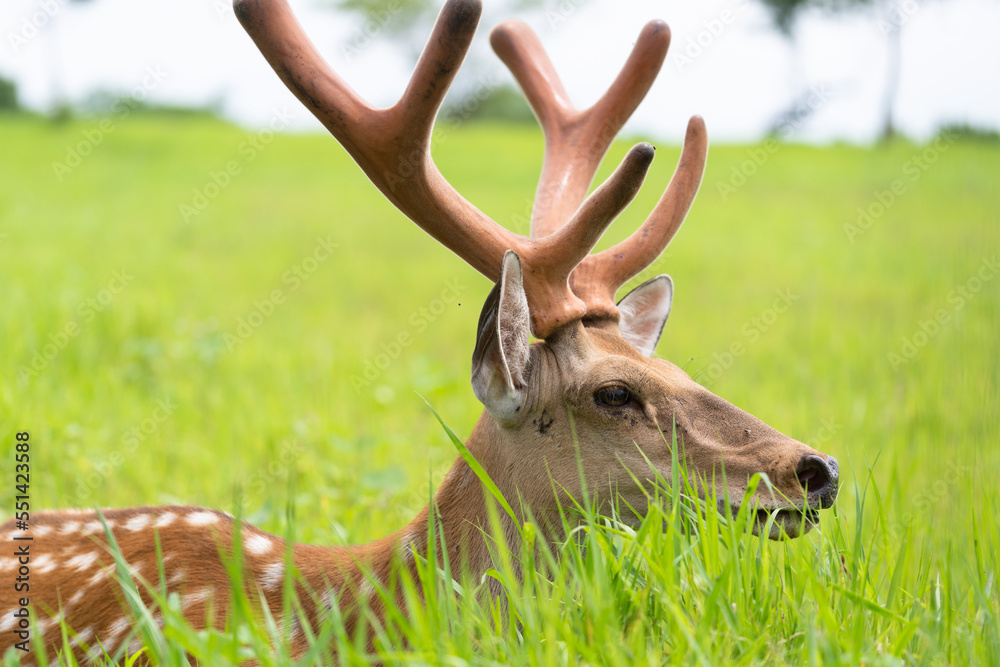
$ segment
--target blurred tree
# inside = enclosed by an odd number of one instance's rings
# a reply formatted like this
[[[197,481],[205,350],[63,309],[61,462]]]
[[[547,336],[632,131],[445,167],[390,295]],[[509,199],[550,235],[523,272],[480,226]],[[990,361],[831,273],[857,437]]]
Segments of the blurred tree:
[[[0,112],[16,112],[20,110],[17,94],[17,87],[14,81],[5,78],[0,75]]]
[[[364,32],[384,32],[387,36],[404,37],[416,44],[418,51],[442,5],[442,0],[329,0],[334,8],[361,15],[365,22]],[[484,7],[484,16],[501,11],[508,17],[517,12],[536,9],[555,4],[554,0],[503,0],[499,2],[491,2],[488,7]]]
[[[332,0],[332,5],[336,9],[359,15],[365,23],[357,31],[351,45],[356,47],[360,44],[366,44],[380,34],[393,38],[398,42],[402,40],[405,47],[414,57],[418,56],[426,30],[422,29],[434,20],[436,3],[431,0]]]
[[[972,124],[968,122],[950,122],[939,127],[936,137],[947,142],[964,141],[977,143],[1000,144],[1000,131],[995,129]]]
[[[421,50],[442,5],[442,0],[327,0],[334,9],[358,15],[363,23],[341,50],[348,60],[355,56],[374,40],[381,38],[389,39],[406,51],[409,57],[415,61]],[[494,58],[487,61],[474,51],[467,57],[477,64],[462,70],[479,72],[474,81],[461,73],[453,86],[454,95],[459,101],[448,100],[443,110],[445,117],[453,122],[482,119],[501,120],[513,122],[531,121],[534,117],[516,86],[499,82],[497,77],[487,74],[497,68]],[[547,11],[549,22],[560,21],[563,9],[554,9],[560,0],[502,0],[486,4],[481,25],[492,26],[504,19],[530,11]],[[569,0],[572,12],[585,0]],[[561,0],[561,4],[566,6],[567,0]]]
[[[796,23],[801,14],[809,9],[817,8],[829,11],[839,11],[865,9],[870,10],[876,18],[880,34],[886,39],[887,55],[887,71],[883,91],[883,116],[878,138],[883,141],[890,139],[895,135],[894,113],[901,69],[901,29],[919,8],[918,0],[759,0],[769,11],[775,27],[792,42],[794,48]]]
[[[60,45],[61,41],[59,36],[60,12],[51,13],[50,19],[46,25],[50,42],[49,50],[52,55],[49,60],[50,64],[51,105],[50,116],[56,122],[63,122],[72,117],[72,109],[63,85],[62,61]],[[68,0],[68,4],[72,7],[95,4],[95,0]]]

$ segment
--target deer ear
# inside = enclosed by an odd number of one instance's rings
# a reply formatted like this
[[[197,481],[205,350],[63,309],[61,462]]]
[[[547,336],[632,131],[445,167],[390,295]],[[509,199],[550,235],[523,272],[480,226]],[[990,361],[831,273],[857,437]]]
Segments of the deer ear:
[[[487,298],[479,320],[476,346],[472,362],[472,383],[475,394],[493,416],[502,422],[511,420],[522,407],[525,371],[528,364],[530,325],[529,309],[522,282],[521,261],[515,252],[508,250],[504,255],[500,278]]]
[[[632,290],[617,304],[620,315],[619,329],[623,338],[634,346],[646,357],[652,357],[667,319],[672,304],[673,286],[671,278],[667,275],[660,275]]]

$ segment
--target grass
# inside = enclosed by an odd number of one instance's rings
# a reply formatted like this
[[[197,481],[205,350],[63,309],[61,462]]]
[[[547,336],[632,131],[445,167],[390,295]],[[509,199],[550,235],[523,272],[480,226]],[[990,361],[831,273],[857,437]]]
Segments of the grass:
[[[586,523],[584,546],[571,542],[552,571],[509,586],[517,623],[498,628],[470,582],[395,631],[410,638],[412,651],[385,653],[387,663],[563,664],[999,664],[1000,644],[998,447],[1000,282],[994,258],[1000,245],[1000,148],[959,141],[936,148],[899,143],[886,148],[713,146],[702,192],[677,240],[643,278],[669,271],[678,293],[659,351],[716,392],[780,430],[839,458],[843,473],[839,504],[807,538],[783,544],[761,542],[736,523],[705,517],[695,529],[678,518],[694,501],[668,503],[636,531],[592,516]],[[13,432],[32,433],[32,508],[190,503],[231,510],[239,493],[249,520],[269,531],[311,543],[367,542],[397,529],[421,508],[457,453],[422,395],[460,437],[468,434],[481,411],[467,380],[476,319],[490,284],[392,210],[331,138],[311,136],[259,136],[207,119],[160,119],[135,116],[96,136],[97,121],[61,125],[5,117],[0,127],[6,158],[0,165],[0,277],[5,315],[0,321],[0,436],[13,478]],[[541,156],[541,138],[534,130],[481,126],[445,130],[434,155],[458,190],[508,228],[524,232]],[[223,664],[249,651],[263,654],[265,664],[287,664],[264,621],[243,618],[231,636],[209,636],[168,621],[166,643]],[[678,149],[662,147],[639,200],[613,225],[604,246],[636,228],[673,172]],[[83,141],[93,148],[70,172],[52,167]],[[0,518],[13,508],[13,484],[0,486]],[[448,579],[429,567],[423,585],[450,590]],[[606,175],[628,147],[617,143],[601,173]],[[664,495],[679,501],[679,487],[670,481]]]

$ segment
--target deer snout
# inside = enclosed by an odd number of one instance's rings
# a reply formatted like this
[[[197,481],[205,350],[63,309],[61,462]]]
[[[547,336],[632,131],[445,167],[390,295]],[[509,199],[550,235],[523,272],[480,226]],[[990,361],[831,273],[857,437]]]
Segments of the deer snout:
[[[796,469],[796,476],[800,484],[806,492],[809,505],[824,509],[832,506],[838,494],[839,464],[832,456],[825,460],[821,457],[813,454],[806,454],[800,461]]]

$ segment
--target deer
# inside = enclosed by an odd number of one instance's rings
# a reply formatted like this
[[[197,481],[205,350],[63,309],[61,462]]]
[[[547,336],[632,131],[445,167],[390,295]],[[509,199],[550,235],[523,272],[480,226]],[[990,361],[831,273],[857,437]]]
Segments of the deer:
[[[73,629],[68,648],[81,660],[134,654],[141,647],[121,593],[124,577],[136,582],[146,603],[161,566],[167,591],[178,595],[185,619],[196,627],[218,627],[225,617],[231,586],[224,555],[240,555],[247,589],[288,626],[294,648],[301,653],[307,646],[304,623],[318,624],[335,606],[345,611],[348,629],[359,623],[348,611],[365,602],[376,615],[384,612],[372,582],[389,581],[394,568],[413,569],[416,556],[429,554],[428,523],[435,511],[449,559],[475,578],[492,566],[490,536],[499,530],[510,544],[521,539],[517,524],[530,518],[542,533],[558,538],[562,505],[585,497],[584,479],[601,508],[623,499],[641,517],[649,501],[648,485],[659,475],[669,479],[675,447],[682,447],[684,464],[728,502],[720,511],[738,513],[742,502],[752,503],[753,531],[772,539],[795,538],[811,529],[837,498],[839,469],[836,459],[780,432],[702,387],[678,366],[654,354],[673,302],[672,278],[658,274],[616,300],[620,287],[655,262],[680,228],[700,186],[709,152],[705,123],[699,115],[690,118],[675,174],[646,220],[625,240],[601,252],[592,252],[605,230],[636,196],[654,157],[653,145],[638,142],[604,182],[588,194],[598,168],[616,135],[649,90],[665,59],[671,32],[663,21],[650,21],[642,30],[626,63],[605,94],[587,110],[574,107],[537,35],[521,20],[506,21],[492,30],[490,43],[519,85],[544,131],[544,154],[528,236],[509,232],[460,195],[439,172],[430,154],[435,118],[475,33],[482,10],[480,0],[447,0],[399,103],[385,109],[373,109],[333,71],[306,36],[286,0],[234,0],[235,14],[261,53],[287,87],[331,133],[392,205],[495,284],[481,311],[472,359],[471,385],[484,410],[464,445],[512,507],[514,515],[491,514],[484,482],[463,456],[455,461],[427,507],[402,529],[370,544],[346,547],[291,543],[217,510],[180,506],[34,513],[26,531],[10,521],[0,527],[3,544],[28,545],[31,577],[30,603],[41,642],[55,652],[60,645],[60,621]],[[25,624],[16,613],[21,604],[5,591],[0,609],[0,655],[25,640]],[[283,582],[294,565],[303,617],[283,608]],[[0,576],[15,573],[23,562],[6,551],[0,557]],[[111,536],[128,568],[124,576],[110,554]],[[748,487],[755,476],[766,476],[769,484]]]

